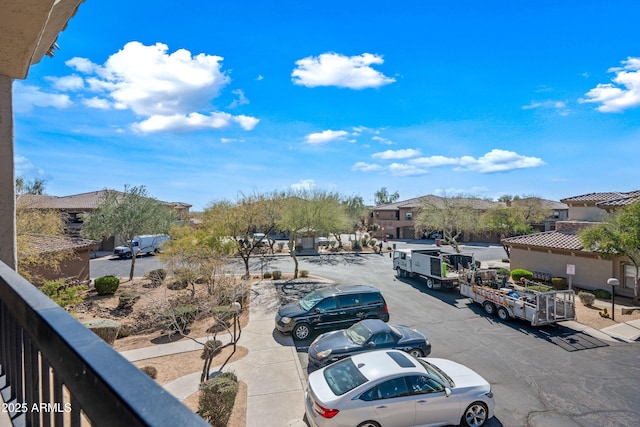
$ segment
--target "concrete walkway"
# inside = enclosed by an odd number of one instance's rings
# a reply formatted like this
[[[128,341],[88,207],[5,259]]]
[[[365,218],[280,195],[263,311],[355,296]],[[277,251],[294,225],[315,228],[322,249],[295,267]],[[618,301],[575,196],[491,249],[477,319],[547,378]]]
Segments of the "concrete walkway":
[[[274,330],[274,318],[280,304],[272,281],[265,281],[254,284],[251,289],[250,314],[249,324],[244,328],[238,344],[248,349],[248,354],[241,359],[227,364],[223,370],[235,372],[239,379],[247,383],[247,403],[246,426],[278,427],[289,426],[307,426],[302,419],[304,415],[304,393],[306,382],[292,338],[281,334]],[[164,344],[121,352],[124,357],[131,361],[136,361],[178,353],[201,350],[202,346],[191,340],[184,340],[174,343]],[[166,384],[164,388],[178,399],[183,400],[198,391],[201,372],[197,371]],[[224,342],[229,342],[228,333],[224,339],[222,335],[218,338]],[[210,372],[216,372],[220,367],[213,367]],[[201,338],[199,342],[205,342],[207,338]]]

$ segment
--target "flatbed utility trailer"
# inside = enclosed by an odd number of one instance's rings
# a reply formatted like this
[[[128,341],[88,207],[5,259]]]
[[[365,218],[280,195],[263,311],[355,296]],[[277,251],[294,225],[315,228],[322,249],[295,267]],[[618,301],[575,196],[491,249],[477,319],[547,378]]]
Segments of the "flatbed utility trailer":
[[[426,280],[426,284],[429,289],[450,288],[457,286],[461,277],[465,277],[466,272],[473,268],[474,264],[474,260],[472,255],[442,252],[438,249],[396,249],[393,253],[393,267],[398,277],[422,277]]]
[[[503,322],[512,318],[522,319],[530,322],[532,326],[539,326],[551,324],[561,321],[572,320],[576,319],[575,304],[575,294],[573,290],[556,290],[544,292],[537,291],[521,286],[504,287],[497,289],[491,286],[483,285],[481,280],[475,280],[474,275],[469,275],[466,280],[461,280],[459,286],[460,293],[470,298],[475,302],[481,305],[488,314],[496,314]]]

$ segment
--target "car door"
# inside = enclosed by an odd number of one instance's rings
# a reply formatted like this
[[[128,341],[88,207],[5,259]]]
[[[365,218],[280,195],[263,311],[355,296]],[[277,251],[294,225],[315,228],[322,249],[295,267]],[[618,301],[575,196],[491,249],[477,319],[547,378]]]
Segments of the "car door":
[[[347,294],[338,296],[339,313],[341,318],[342,327],[346,328],[363,319],[366,313],[366,311],[362,304],[361,294]]]
[[[383,382],[363,393],[359,398],[364,401],[370,402],[371,407],[376,415],[376,420],[382,425],[386,427],[398,427],[413,426],[415,422],[415,396],[411,396],[404,377],[398,377]]]
[[[339,329],[342,321],[341,311],[338,306],[336,297],[327,297],[317,303],[312,310],[313,312],[312,322],[315,328],[330,329]]]
[[[409,393],[412,396],[415,403],[415,426],[430,426],[455,424],[459,422],[461,415],[460,401],[458,397],[453,395],[447,396],[443,385],[428,376],[420,375],[412,375],[406,377]]]

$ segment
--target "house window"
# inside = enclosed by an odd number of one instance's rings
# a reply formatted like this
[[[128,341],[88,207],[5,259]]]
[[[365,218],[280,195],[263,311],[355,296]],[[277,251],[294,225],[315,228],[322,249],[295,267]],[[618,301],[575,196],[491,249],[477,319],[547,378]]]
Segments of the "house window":
[[[559,219],[560,217],[560,212],[558,211],[554,211],[553,214],[553,218],[555,219]]]
[[[624,288],[631,289],[635,288],[636,274],[636,268],[632,265],[625,265],[624,268]]]
[[[405,219],[409,221],[413,220],[412,219],[412,212],[406,212],[405,215]]]

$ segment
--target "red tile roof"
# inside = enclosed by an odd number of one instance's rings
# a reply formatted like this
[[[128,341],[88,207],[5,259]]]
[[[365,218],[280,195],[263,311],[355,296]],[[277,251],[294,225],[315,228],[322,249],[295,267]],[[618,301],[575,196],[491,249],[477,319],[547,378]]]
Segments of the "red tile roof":
[[[48,253],[79,249],[96,246],[100,243],[99,242],[80,238],[74,238],[58,236],[36,235],[29,235],[28,238],[31,244],[41,253]]]
[[[502,239],[502,243],[509,245],[509,244],[534,247],[573,250],[583,250],[583,244],[577,234],[573,233],[560,232],[556,231],[547,231],[549,232],[534,233],[534,234],[518,236]]]

